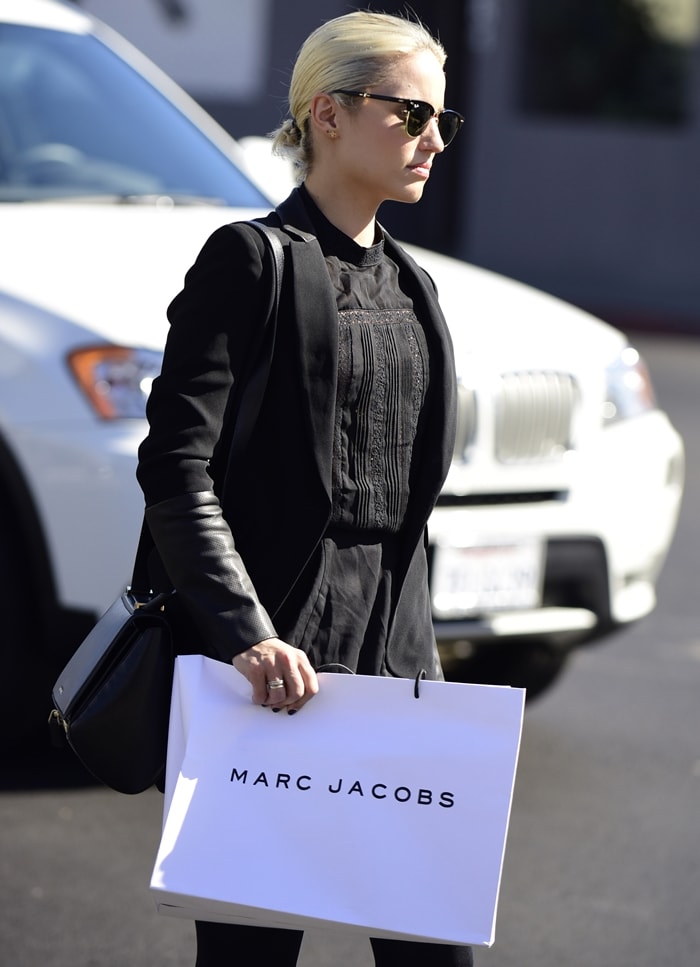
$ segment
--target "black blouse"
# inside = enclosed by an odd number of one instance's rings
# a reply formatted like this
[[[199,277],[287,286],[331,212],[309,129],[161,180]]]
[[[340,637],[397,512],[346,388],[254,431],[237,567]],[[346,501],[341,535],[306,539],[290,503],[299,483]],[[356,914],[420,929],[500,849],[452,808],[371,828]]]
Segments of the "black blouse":
[[[334,227],[317,208],[306,189],[300,190],[323,252],[337,300],[339,332],[338,381],[333,462],[333,526],[395,534],[400,529],[408,505],[410,470],[415,451],[419,415],[428,391],[429,377],[428,350],[424,332],[414,312],[412,299],[401,290],[397,265],[385,255],[383,237],[366,249]]]

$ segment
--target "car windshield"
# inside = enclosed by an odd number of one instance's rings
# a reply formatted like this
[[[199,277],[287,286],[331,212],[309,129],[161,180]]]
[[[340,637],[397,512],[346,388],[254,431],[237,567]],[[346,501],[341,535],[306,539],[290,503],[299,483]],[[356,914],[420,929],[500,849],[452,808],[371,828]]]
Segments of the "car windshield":
[[[174,203],[204,202],[239,207],[261,207],[269,204],[261,193],[224,153],[156,89],[96,37],[0,23],[0,203],[84,197],[131,201],[171,198]]]

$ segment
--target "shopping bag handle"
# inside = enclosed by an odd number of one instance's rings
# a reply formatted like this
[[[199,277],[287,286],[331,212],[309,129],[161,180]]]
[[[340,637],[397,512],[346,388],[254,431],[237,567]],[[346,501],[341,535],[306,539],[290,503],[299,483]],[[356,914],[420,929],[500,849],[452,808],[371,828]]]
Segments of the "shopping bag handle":
[[[325,672],[345,674],[355,674],[349,667],[340,663],[330,663],[319,666],[316,670],[317,673]],[[426,679],[426,671],[422,668],[418,673],[414,681],[414,698],[420,699],[420,682]]]

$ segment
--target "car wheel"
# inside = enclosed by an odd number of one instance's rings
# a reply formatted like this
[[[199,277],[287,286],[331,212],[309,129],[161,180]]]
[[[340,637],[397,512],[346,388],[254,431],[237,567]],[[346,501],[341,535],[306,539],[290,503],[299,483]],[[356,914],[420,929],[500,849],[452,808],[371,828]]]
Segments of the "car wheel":
[[[6,517],[0,525],[0,612],[2,616],[2,633],[0,637],[0,658],[2,662],[3,678],[7,686],[4,697],[4,713],[9,726],[9,746],[17,747],[29,738],[48,736],[47,723],[50,706],[50,675],[45,659],[41,639],[41,623],[37,603],[33,598],[28,577],[31,572],[16,530]]]
[[[509,685],[527,689],[526,700],[530,701],[545,692],[560,676],[567,663],[570,653],[564,649],[553,647],[544,640],[527,640],[492,643],[478,648],[471,655],[464,659],[445,662],[444,673],[448,681],[482,684]]]

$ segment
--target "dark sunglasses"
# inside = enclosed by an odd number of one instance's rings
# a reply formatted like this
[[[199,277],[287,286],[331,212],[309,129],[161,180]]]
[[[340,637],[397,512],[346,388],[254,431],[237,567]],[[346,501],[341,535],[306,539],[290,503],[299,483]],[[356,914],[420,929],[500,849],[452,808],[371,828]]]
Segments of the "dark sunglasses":
[[[405,105],[405,131],[411,137],[418,137],[424,132],[433,117],[437,118],[439,133],[444,145],[450,144],[463,124],[465,118],[457,112],[449,109],[438,112],[427,102],[411,99],[343,89],[339,89],[329,92],[333,94],[341,94],[368,99],[374,99]]]

